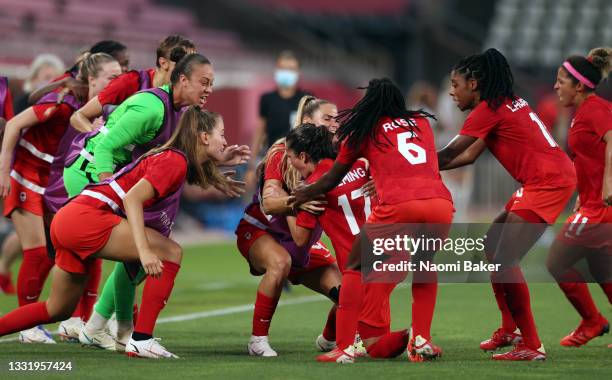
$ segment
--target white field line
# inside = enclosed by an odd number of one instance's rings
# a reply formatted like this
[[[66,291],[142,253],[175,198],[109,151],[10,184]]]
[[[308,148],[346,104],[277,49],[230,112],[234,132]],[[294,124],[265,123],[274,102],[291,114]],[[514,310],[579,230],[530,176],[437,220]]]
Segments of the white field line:
[[[241,313],[251,311],[255,308],[253,304],[244,304],[242,305],[192,313],[161,318],[158,319],[157,324],[173,323],[221,316]],[[285,300],[281,300],[277,306],[286,306],[302,304],[327,300],[328,299],[320,295],[315,295],[313,296],[306,296]],[[0,339],[0,343],[18,341],[18,337]]]

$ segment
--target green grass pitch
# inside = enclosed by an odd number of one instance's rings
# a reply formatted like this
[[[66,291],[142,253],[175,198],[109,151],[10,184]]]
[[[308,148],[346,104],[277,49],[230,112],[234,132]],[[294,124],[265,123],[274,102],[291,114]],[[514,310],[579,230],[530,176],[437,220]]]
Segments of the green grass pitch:
[[[557,341],[578,324],[579,318],[555,284],[530,284],[536,322],[549,356],[544,363],[494,363],[489,356],[478,349],[478,343],[498,327],[500,319],[489,284],[441,284],[432,330],[434,342],[444,349],[443,357],[435,362],[423,363],[409,363],[404,355],[393,360],[379,360],[363,359],[352,365],[321,364],[314,361],[316,354],[314,340],[321,331],[331,303],[323,298],[312,297],[313,293],[303,287],[293,287],[292,292],[283,295],[284,304],[278,308],[271,329],[271,345],[280,353],[278,358],[257,358],[246,355],[246,344],[249,338],[252,313],[247,307],[254,302],[257,280],[249,275],[247,265],[231,243],[186,248],[183,264],[170,300],[155,331],[156,336],[163,338],[162,344],[182,358],[175,360],[148,360],[132,359],[116,353],[82,348],[78,344],[31,345],[3,341],[0,345],[0,378],[77,379],[191,379],[196,378],[251,379],[315,379],[466,378],[473,379],[508,378],[603,379],[612,376],[612,350],[606,347],[612,341],[609,336],[595,340],[585,347],[577,349],[562,348]],[[38,372],[20,373],[8,372],[8,361],[51,361],[72,361],[73,369],[70,373]],[[393,329],[408,328],[410,319],[410,287],[402,286],[393,293]],[[611,317],[611,309],[598,286],[591,286],[595,299],[607,317]],[[16,306],[16,297],[0,296],[0,313],[4,314]],[[190,320],[174,321],[169,317],[192,315]],[[105,273],[110,270],[112,263],[105,263]]]

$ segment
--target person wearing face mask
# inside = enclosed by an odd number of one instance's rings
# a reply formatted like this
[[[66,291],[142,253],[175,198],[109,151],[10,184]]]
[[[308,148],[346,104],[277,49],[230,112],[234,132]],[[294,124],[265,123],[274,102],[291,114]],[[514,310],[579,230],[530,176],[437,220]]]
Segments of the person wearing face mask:
[[[255,170],[259,153],[268,149],[273,143],[287,134],[295,122],[297,108],[300,100],[306,93],[298,88],[299,70],[299,61],[292,51],[283,51],[278,55],[274,76],[277,88],[272,91],[263,94],[260,99],[258,122],[251,145],[254,158],[250,164],[246,177],[249,184],[254,187],[255,179]]]

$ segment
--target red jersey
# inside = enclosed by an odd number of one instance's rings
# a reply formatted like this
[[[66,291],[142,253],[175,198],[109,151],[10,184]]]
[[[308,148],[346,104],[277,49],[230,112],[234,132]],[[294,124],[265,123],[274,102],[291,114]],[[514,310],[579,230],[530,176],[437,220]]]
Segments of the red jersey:
[[[13,169],[23,177],[28,180],[33,181],[40,186],[45,187],[51,164],[56,154],[61,139],[69,126],[69,121],[71,116],[75,110],[69,105],[65,103],[46,103],[33,105],[32,108],[38,120],[38,123],[27,129],[22,135],[16,148]],[[42,178],[45,183],[40,183],[38,178]],[[33,176],[28,174],[33,172],[39,175]]]
[[[376,141],[381,143],[377,145],[372,139],[367,139],[362,145],[360,149],[351,149],[346,144],[342,144],[336,161],[346,165],[352,165],[358,158],[363,157],[369,161],[371,174],[374,179],[380,205],[391,205],[419,199],[444,198],[452,201],[452,197],[440,177],[433,133],[427,118],[419,117],[408,119],[399,118],[394,120],[384,116],[376,127]]]
[[[492,110],[484,100],[469,113],[459,134],[483,139],[491,152],[510,174],[513,178],[524,186],[530,186],[542,188],[552,188],[573,186],[577,183],[574,169],[568,156],[558,146],[543,123],[525,100],[518,98],[513,101],[507,100],[496,110]]]
[[[147,208],[164,198],[172,194],[178,190],[185,181],[187,170],[187,162],[184,156],[178,152],[168,149],[160,153],[148,156],[141,160],[136,166],[119,177],[116,181],[122,191],[126,193],[138,182],[142,179],[146,179],[151,184],[155,190],[155,196],[143,204],[143,208]],[[94,191],[103,195],[119,206],[120,210],[125,210],[122,199],[113,188],[111,184],[99,185],[89,189]],[[109,209],[108,203],[101,200],[88,197],[87,202],[92,204],[98,208]]]
[[[317,216],[301,210],[297,216],[297,226],[313,230],[319,223],[331,241],[341,270],[344,269],[345,262],[350,252],[355,236],[360,233],[360,228],[366,221],[370,214],[372,206],[376,204],[377,200],[363,195],[361,189],[370,179],[367,160],[361,159],[356,161],[339,185],[326,194],[327,205],[323,214]],[[333,160],[325,159],[320,161],[311,175],[306,179],[307,183],[313,183],[330,170],[333,165]]]
[[[578,180],[578,190],[581,208],[600,208],[605,207],[602,198],[603,174],[604,176],[606,143],[603,139],[606,133],[612,130],[612,103],[597,96],[588,96],[578,109],[570,127],[568,140]]]
[[[110,104],[111,105],[118,105],[140,90],[140,75],[138,71],[133,70],[122,74],[110,81],[108,85],[102,90],[97,95],[99,101],[102,106]],[[153,83],[153,77],[156,69],[146,69],[150,77],[150,83]]]

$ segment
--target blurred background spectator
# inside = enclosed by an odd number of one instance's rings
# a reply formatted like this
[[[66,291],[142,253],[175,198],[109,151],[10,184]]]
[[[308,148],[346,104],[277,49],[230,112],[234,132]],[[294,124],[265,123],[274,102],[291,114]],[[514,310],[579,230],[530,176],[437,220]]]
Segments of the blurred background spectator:
[[[56,55],[52,54],[39,54],[34,59],[30,65],[28,74],[23,84],[23,92],[21,96],[19,96],[14,104],[15,114],[19,113],[30,106],[28,99],[31,92],[47,84],[62,74],[65,68],[63,61]]]

